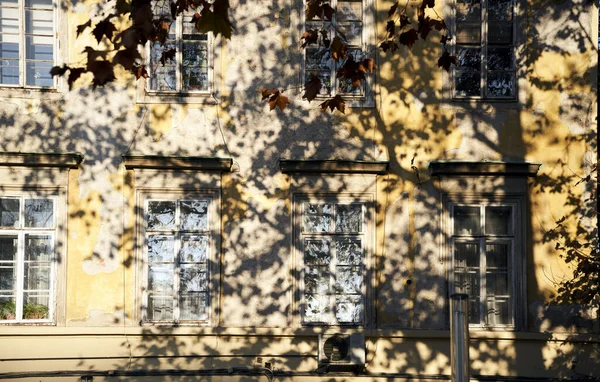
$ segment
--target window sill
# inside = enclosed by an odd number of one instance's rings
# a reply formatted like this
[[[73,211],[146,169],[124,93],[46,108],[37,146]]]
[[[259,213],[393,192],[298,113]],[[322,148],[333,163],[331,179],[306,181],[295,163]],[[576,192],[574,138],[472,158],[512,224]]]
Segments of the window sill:
[[[54,100],[59,99],[62,95],[60,91],[56,88],[39,88],[17,87],[0,86],[0,98],[7,98],[30,99],[37,99]]]
[[[461,109],[469,111],[478,111],[501,110],[522,110],[526,108],[523,103],[516,99],[488,99],[466,98],[464,99],[446,99],[441,102],[442,109]]]
[[[148,93],[143,90],[143,94],[139,95],[137,101],[138,104],[196,104],[215,105],[220,103],[214,94],[200,94],[178,93]]]

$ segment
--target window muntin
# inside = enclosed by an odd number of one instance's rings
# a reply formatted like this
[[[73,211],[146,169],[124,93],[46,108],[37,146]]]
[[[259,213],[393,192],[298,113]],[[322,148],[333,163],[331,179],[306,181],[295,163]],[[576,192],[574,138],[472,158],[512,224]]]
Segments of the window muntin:
[[[482,204],[451,204],[451,227],[452,231],[451,242],[452,267],[451,274],[451,293],[465,293],[469,295],[469,322],[471,326],[488,327],[515,327],[514,295],[516,271],[514,253],[516,247],[515,224],[515,204]]]
[[[0,84],[4,86],[25,87],[52,87],[56,84],[50,74],[50,70],[54,64],[55,60],[54,31],[54,5],[52,0],[2,0],[0,4]]]
[[[326,17],[318,17],[307,21],[304,11],[305,29],[327,30],[327,38],[331,41],[337,36],[345,36],[348,46],[346,59],[342,59],[337,62],[333,60],[329,51],[320,45],[311,44],[306,47],[304,53],[304,79],[305,83],[309,81],[312,73],[320,78],[322,86],[319,96],[328,97],[338,94],[346,97],[355,98],[365,97],[366,80],[362,81],[360,86],[353,86],[352,81],[344,78],[336,78],[337,71],[351,55],[354,60],[361,60],[366,53],[365,22],[365,12],[366,0],[351,0],[347,1],[337,0],[331,0],[330,4],[335,11],[331,22]],[[323,41],[323,36],[319,32],[319,41]]]
[[[206,94],[210,92],[211,57],[209,35],[197,32],[193,18],[195,11],[185,11],[172,22],[171,15],[170,2],[164,0],[152,1],[153,12],[156,18],[163,18],[170,22],[170,28],[165,45],[158,42],[149,42],[146,53],[148,58],[147,62],[149,77],[147,84],[149,92]],[[175,52],[173,59],[164,60],[164,66],[161,60],[163,53],[171,50]]]
[[[153,322],[208,322],[210,317],[210,298],[209,273],[211,257],[212,233],[209,226],[212,197],[195,197],[178,199],[147,199],[145,203],[145,240],[146,264],[145,268],[146,282],[144,290],[144,321]]]
[[[56,199],[51,197],[39,198],[1,196],[0,201],[0,323],[52,322],[54,313],[53,311],[55,267],[55,245],[57,225],[56,220]]]
[[[455,98],[511,99],[516,98],[515,34],[515,0],[455,0],[454,34],[456,38],[454,47],[458,62],[454,70],[453,94]]]
[[[302,250],[301,269],[303,288],[302,286],[303,323],[311,324],[363,325],[365,306],[364,300],[365,280],[365,249],[366,245],[365,220],[366,207],[364,203],[322,202],[302,202],[301,207],[301,220],[300,237]]]

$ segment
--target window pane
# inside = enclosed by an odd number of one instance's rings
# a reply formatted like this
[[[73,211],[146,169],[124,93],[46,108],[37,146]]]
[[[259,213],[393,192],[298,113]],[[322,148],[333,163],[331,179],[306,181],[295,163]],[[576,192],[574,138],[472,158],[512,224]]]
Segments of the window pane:
[[[454,235],[480,235],[480,207],[454,206],[453,212],[454,224]]]
[[[511,21],[513,16],[513,4],[512,0],[488,0],[488,19],[491,21]]]
[[[47,87],[53,85],[53,79],[51,75],[50,76],[50,71],[53,66],[53,62],[26,62],[26,84],[34,86],[43,86]]]
[[[194,67],[184,66],[182,74],[183,74],[183,80],[182,89],[185,91],[209,91],[209,86],[208,73],[206,68],[198,68]]]
[[[14,295],[2,293],[0,297],[0,320],[12,320],[16,319],[16,300]]]
[[[169,35],[169,40],[163,46],[158,42],[150,43],[150,78],[151,76],[150,87],[152,90],[167,91],[174,91],[177,89],[176,84],[176,65],[175,60],[166,60],[164,65],[160,62],[163,52],[171,50],[177,50],[177,45],[173,40],[176,35]],[[171,27],[174,28],[175,23],[172,23]]]
[[[149,266],[148,275],[148,289],[152,291],[169,291],[173,290],[174,277],[173,272],[173,266],[165,264],[154,264]]]
[[[49,308],[50,300],[49,293],[31,292],[29,293],[24,293],[23,312],[23,319],[49,319]]]
[[[17,8],[8,8],[0,7],[0,32],[5,33],[19,33],[19,12]]]
[[[486,274],[486,294],[488,297],[493,296],[505,296],[509,295],[509,278],[507,272],[489,271]]]
[[[25,227],[42,228],[48,228],[53,227],[54,223],[53,220],[54,204],[52,199],[25,199],[24,203],[25,215]]]
[[[336,16],[338,22],[351,21],[358,21],[362,20],[362,1],[358,0],[359,1],[353,0],[355,1],[337,1],[337,9]]]
[[[23,288],[26,290],[50,290],[50,274],[51,272],[50,263],[26,262],[24,265],[24,273]]]
[[[478,24],[459,24],[456,28],[456,39],[457,43],[472,44],[480,44],[481,40],[481,26]]]
[[[148,299],[148,305],[147,312],[149,321],[150,320],[158,321],[163,320],[173,320],[173,310],[174,300],[172,296],[168,296],[153,294],[149,294]]]
[[[355,232],[362,232],[362,224],[363,220],[362,205],[353,204],[351,205],[336,205],[336,217],[335,221],[336,225],[336,232],[350,233]]]
[[[328,240],[324,239],[305,239],[304,244],[304,261],[305,265],[326,265],[330,263],[331,259],[330,248],[330,244]]]
[[[194,263],[206,262],[208,257],[208,237],[204,236],[194,236],[192,237],[182,237],[181,240],[180,258],[179,259],[181,262]]]
[[[180,220],[180,229],[185,230],[193,230],[204,231],[208,229],[208,201],[180,201],[180,211],[181,215]]]
[[[479,268],[480,262],[479,245],[475,243],[455,243],[454,259],[455,263],[455,268],[460,267],[464,267]]]
[[[481,87],[481,78],[479,72],[456,72],[455,76],[455,91],[457,96],[479,96]]]
[[[358,47],[362,47],[362,35],[363,31],[362,27],[362,23],[351,23],[353,24],[343,25],[337,29],[344,35],[340,38],[346,37],[348,46]],[[361,53],[352,55],[356,61],[357,60],[361,59],[363,55],[361,51]]]
[[[336,270],[336,276],[335,287],[336,293],[341,294],[360,294],[362,286],[362,274],[361,267],[351,266],[353,267],[345,266],[338,266]]]
[[[207,293],[187,293],[181,295],[179,300],[180,302],[180,320],[208,320],[207,307]]]
[[[305,203],[304,206],[303,223],[305,232],[331,232],[332,218],[332,204],[313,204]]]
[[[53,241],[51,236],[39,236],[25,235],[25,261],[39,261],[48,262],[52,260],[53,254]]]
[[[175,240],[174,237],[162,236],[153,236],[148,236],[148,262],[174,262],[174,244]]]
[[[318,266],[314,267],[306,267],[304,273],[304,289],[305,293],[324,294],[328,294],[330,282],[329,269],[327,266]]]
[[[512,48],[488,48],[488,69],[493,70],[508,70],[512,69]]]
[[[53,35],[53,11],[49,10],[29,10],[25,9],[25,28],[27,34],[31,34],[51,36]]]
[[[185,41],[183,44],[183,62],[182,66],[183,70],[183,90],[192,91],[207,91],[209,87],[208,84],[208,54],[207,47],[205,42],[195,42]]]
[[[486,244],[486,264],[487,268],[500,268],[505,269],[509,267],[509,257],[510,253],[508,244]]]
[[[11,60],[3,59],[0,63],[0,83],[10,85],[19,85],[19,60]],[[2,44],[3,49],[6,44]],[[18,50],[18,48],[14,48]]]
[[[336,298],[336,317],[338,322],[345,323],[353,323],[360,324],[362,320],[364,309],[361,296],[349,296],[338,295]]]
[[[361,81],[359,85],[355,86],[352,80],[344,77],[338,77],[338,93],[344,93],[354,95],[360,95],[364,86],[364,81]],[[360,59],[362,56],[362,52],[356,50],[348,52],[348,60],[351,56],[355,59]],[[345,62],[340,65],[342,65],[346,62]]]
[[[4,263],[0,262],[0,290],[5,291],[16,290],[16,265],[13,263]]]
[[[171,229],[175,229],[175,220],[176,202],[172,201],[148,201],[147,228],[150,230]]]
[[[305,49],[306,70],[317,70],[326,71],[331,70],[331,64],[332,64],[330,52],[328,49],[322,49],[315,47],[309,47]]]
[[[40,36],[26,36],[26,58],[29,60],[34,60],[53,61],[53,42],[52,37]]]
[[[336,248],[337,260],[338,264],[343,265],[362,265],[363,253],[361,242],[361,239],[352,239],[338,239],[336,242]]]
[[[512,24],[508,24],[502,23],[503,24],[493,23],[489,23],[488,28],[488,44],[500,44],[507,45],[512,44],[512,36],[513,28]]]
[[[475,48],[457,47],[458,56],[458,64],[456,68],[460,70],[467,70],[472,69],[473,71],[477,71],[481,70],[481,48]]]
[[[17,236],[0,236],[0,261],[16,261],[17,257],[17,248],[18,242]]]
[[[490,299],[487,301],[486,322],[489,325],[504,325],[511,324],[510,305],[510,299]]]
[[[46,8],[51,9],[53,6],[52,0],[25,0],[25,7],[40,8]]]
[[[458,22],[465,21],[477,22],[481,20],[481,11],[480,0],[457,0],[456,5],[456,18]]]
[[[486,207],[485,213],[486,215],[485,222],[485,226],[486,234],[501,235],[508,235],[512,233],[512,208],[507,206],[501,206],[497,207]]]
[[[180,290],[183,292],[199,292],[208,290],[208,285],[207,270],[206,265],[200,264],[195,264],[193,265],[182,265],[180,272]]]
[[[18,199],[0,198],[0,227],[15,228],[19,226],[19,205],[20,203]]]
[[[309,82],[311,78],[311,74],[318,77],[321,82],[321,88],[318,95],[321,96],[329,96],[331,93],[332,84],[331,86],[331,72],[327,71],[328,72],[321,71],[317,72],[312,70],[311,72],[307,71],[305,78],[305,83]]]
[[[510,72],[490,72],[488,75],[488,93],[490,96],[505,97],[510,97],[514,96],[514,83],[513,78],[514,74]]]
[[[304,317],[306,322],[327,322],[329,318],[330,310],[330,300],[329,296],[315,295],[305,295],[305,303],[306,305]]]

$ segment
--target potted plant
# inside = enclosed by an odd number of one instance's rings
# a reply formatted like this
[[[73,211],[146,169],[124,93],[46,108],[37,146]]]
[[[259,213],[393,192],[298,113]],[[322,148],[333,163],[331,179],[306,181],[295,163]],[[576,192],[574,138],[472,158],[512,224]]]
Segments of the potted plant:
[[[28,303],[23,306],[23,314],[25,319],[42,319],[47,318],[49,310],[47,306],[40,304]]]
[[[14,320],[16,317],[16,305],[15,301],[9,300],[5,300],[7,301],[0,301],[0,320]]]

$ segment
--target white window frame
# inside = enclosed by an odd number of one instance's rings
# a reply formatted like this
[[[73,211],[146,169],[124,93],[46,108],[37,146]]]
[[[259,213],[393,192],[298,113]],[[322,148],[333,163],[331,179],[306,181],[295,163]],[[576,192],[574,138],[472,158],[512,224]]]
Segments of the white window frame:
[[[344,60],[337,62],[331,58],[331,93],[328,95],[318,95],[316,100],[324,100],[335,96],[338,94],[342,96],[346,102],[346,105],[352,107],[375,107],[374,94],[374,82],[375,73],[367,73],[365,76],[363,93],[359,95],[354,95],[351,93],[337,93],[338,83],[336,76],[337,69],[343,64]],[[362,0],[362,45],[360,49],[371,58],[376,60],[377,52],[375,49],[375,42],[374,0]],[[307,30],[307,24],[305,8],[306,0],[296,0],[300,1],[299,14],[299,36]],[[304,86],[307,71],[306,64],[306,50],[316,45],[311,44],[302,50],[302,60],[300,78],[300,83]],[[330,0],[330,4],[335,10],[337,7],[338,0]],[[336,23],[336,11],[331,22]],[[330,39],[333,40],[334,35],[330,35]],[[324,20],[324,24],[331,21]],[[318,22],[316,19],[309,22]],[[353,49],[349,47],[348,50]]]
[[[525,236],[523,230],[523,223],[524,215],[523,208],[524,202],[521,196],[508,196],[458,195],[445,195],[445,207],[443,219],[443,229],[446,234],[446,255],[449,264],[447,272],[448,286],[448,298],[455,293],[454,271],[455,267],[454,248],[455,243],[475,243],[479,245],[479,300],[480,319],[478,323],[469,323],[470,329],[481,330],[506,330],[510,331],[517,330],[523,326],[524,314],[522,306],[525,296]],[[497,244],[509,244],[510,252],[508,261],[510,269],[508,291],[510,298],[509,312],[510,322],[506,324],[491,324],[486,321],[486,304],[487,300],[486,291],[486,244]],[[510,207],[512,211],[512,233],[508,235],[493,235],[485,233],[485,207]],[[454,210],[456,206],[465,207],[478,207],[480,211],[480,235],[459,234],[454,232]]]
[[[373,201],[370,195],[358,197],[341,194],[295,194],[293,198],[294,212],[293,218],[295,235],[295,252],[298,280],[298,305],[300,313],[300,324],[304,326],[332,326],[365,327],[368,321],[371,302],[368,297],[371,274],[371,263],[374,251],[373,238]],[[355,238],[361,238],[363,250],[363,261],[361,265],[363,274],[361,292],[363,311],[360,322],[338,322],[336,318],[335,295],[334,289],[336,260],[335,253],[330,262],[330,312],[328,320],[318,321],[306,321],[305,316],[306,303],[305,298],[304,271],[304,243],[305,239],[325,237],[335,238],[341,236]],[[303,216],[304,206],[309,203],[314,204],[353,205],[362,204],[363,214],[362,232],[352,233],[341,233],[327,232],[323,233],[303,232]],[[335,216],[333,215],[332,220],[335,221]]]
[[[472,44],[474,48],[479,47],[481,50],[481,65],[480,70],[481,74],[480,85],[480,91],[478,96],[472,95],[466,95],[464,96],[456,94],[456,86],[457,66],[453,65],[450,77],[451,84],[450,89],[452,99],[459,101],[475,100],[488,101],[516,101],[520,98],[519,87],[519,68],[516,67],[516,62],[518,34],[518,13],[520,0],[513,0],[512,15],[512,40],[509,46],[512,50],[511,62],[513,75],[512,80],[513,92],[513,96],[491,96],[487,94],[487,77],[489,71],[487,65],[488,38],[488,0],[480,0],[481,8],[481,16],[480,25],[481,41],[479,45]],[[456,8],[457,0],[453,0],[451,10],[451,32],[452,38],[450,46],[453,55],[458,55],[457,50],[457,18]]]
[[[57,284],[58,263],[61,257],[58,249],[62,234],[60,228],[63,223],[61,215],[63,210],[62,205],[64,198],[59,191],[39,189],[29,191],[27,190],[1,193],[0,198],[19,199],[19,215],[20,227],[14,228],[1,227],[0,230],[0,236],[18,236],[18,242],[16,268],[17,273],[16,278],[16,317],[12,320],[0,320],[0,324],[52,324],[56,323],[57,301]],[[48,318],[44,319],[26,319],[23,317],[24,301],[24,263],[25,265],[24,253],[25,235],[44,235],[51,236],[53,249],[50,268]],[[53,225],[49,228],[28,228],[24,227],[24,199],[51,199],[53,202]]]
[[[55,75],[52,79],[52,86],[44,86],[28,85],[25,78],[26,74],[26,50],[25,52],[26,46],[25,4],[25,0],[17,0],[17,6],[3,6],[3,8],[7,8],[18,9],[19,17],[19,31],[18,35],[19,45],[19,84],[8,84],[0,83],[0,87],[24,89],[49,90],[57,89],[58,79]],[[53,47],[53,65],[57,64],[58,51],[57,30],[58,20],[57,11],[59,5],[57,0],[53,0],[52,5],[52,23],[53,29],[52,33]],[[28,9],[35,10],[41,10],[48,11],[48,8],[44,8],[28,7]]]
[[[217,236],[219,231],[220,219],[220,198],[218,192],[210,190],[190,192],[174,190],[148,190],[140,189],[137,197],[139,209],[137,228],[137,239],[142,259],[140,263],[141,284],[140,309],[141,325],[184,325],[207,326],[213,325],[216,321],[218,300],[218,283],[219,271],[218,264],[219,258],[218,251],[219,241]],[[149,320],[147,312],[148,304],[148,295],[147,291],[148,281],[148,265],[147,239],[149,232],[146,228],[146,217],[147,205],[149,201],[179,201],[183,200],[209,200],[208,215],[208,230],[200,232],[209,235],[209,246],[207,258],[207,296],[206,307],[207,315],[206,319],[194,320],[179,320],[179,280],[177,262],[176,257],[174,261],[175,273],[173,294],[177,296],[174,300],[173,320]],[[178,251],[179,236],[186,235],[177,228],[167,233],[176,237],[175,244],[175,257]]]

